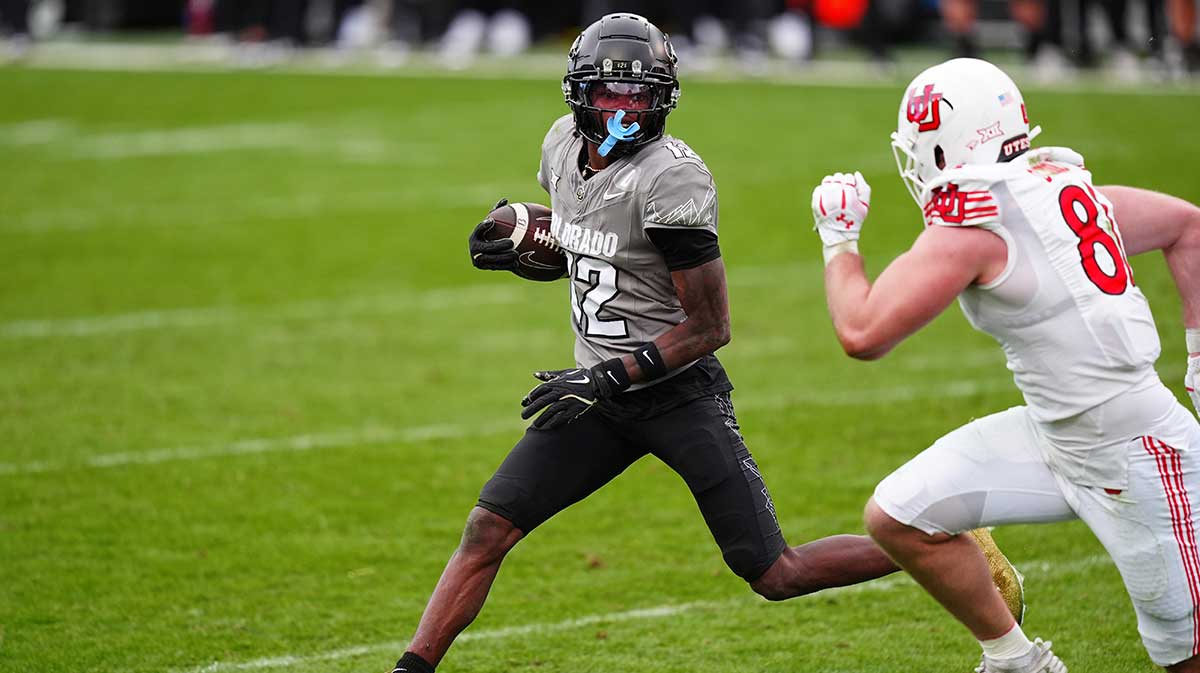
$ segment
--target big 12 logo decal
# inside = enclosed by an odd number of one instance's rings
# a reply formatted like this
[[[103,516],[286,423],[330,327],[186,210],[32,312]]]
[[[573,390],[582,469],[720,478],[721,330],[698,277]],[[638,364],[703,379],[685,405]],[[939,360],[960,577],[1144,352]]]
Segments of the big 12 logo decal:
[[[909,122],[917,123],[919,132],[934,130],[940,127],[940,107],[937,103],[943,98],[942,94],[933,92],[935,84],[924,85],[922,92],[918,94],[915,88],[911,90],[907,106],[907,118]]]

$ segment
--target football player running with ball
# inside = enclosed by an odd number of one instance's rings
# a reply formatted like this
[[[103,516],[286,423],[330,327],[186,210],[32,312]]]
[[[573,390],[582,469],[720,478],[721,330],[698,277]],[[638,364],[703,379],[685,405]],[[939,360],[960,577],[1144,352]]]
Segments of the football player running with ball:
[[[675,54],[665,34],[641,16],[614,13],[589,26],[571,47],[562,90],[573,113],[556,120],[544,139],[538,181],[551,197],[553,235],[567,256],[576,368],[534,374],[541,382],[523,401],[523,418],[537,417],[485,486],[396,671],[429,673],[479,612],[505,555],[525,536],[560,511],[590,495],[647,453],[663,461],[685,480],[729,567],[765,598],[778,600],[877,578],[899,569],[866,535],[838,535],[793,548],[786,546],[765,483],[741,436],[730,398],[732,386],[714,352],[730,340],[725,271],[718,244],[718,205],[713,178],[701,158],[682,141],[664,134],[665,120],[679,96]],[[487,240],[492,223],[486,220],[471,234],[470,255],[478,268],[512,270],[518,262],[510,240]],[[1021,611],[1019,587],[1003,557],[992,548],[1015,594],[1014,611]]]
[[[812,193],[816,227],[825,246],[827,303],[838,337],[847,353],[859,359],[878,359],[957,300],[971,325],[998,340],[1026,404],[979,419],[948,434],[880,482],[864,516],[869,534],[980,641],[983,651],[982,672],[1059,673],[1067,670],[1045,641],[1029,641],[995,594],[984,557],[960,533],[982,526],[1083,519],[1114,559],[1135,607],[1142,640],[1153,662],[1175,673],[1200,673],[1200,424],[1159,379],[1153,367],[1161,348],[1148,303],[1135,283],[1128,256],[1161,249],[1182,299],[1189,358],[1187,387],[1194,389],[1200,349],[1200,208],[1171,196],[1128,187],[1095,187],[1080,155],[1066,148],[1030,148],[1033,136],[1020,91],[1001,70],[983,60],[955,59],[918,74],[904,94],[892,143],[903,180],[923,211],[926,227],[909,250],[895,260],[871,284],[855,245],[870,204],[870,189],[860,173],[830,175]]]

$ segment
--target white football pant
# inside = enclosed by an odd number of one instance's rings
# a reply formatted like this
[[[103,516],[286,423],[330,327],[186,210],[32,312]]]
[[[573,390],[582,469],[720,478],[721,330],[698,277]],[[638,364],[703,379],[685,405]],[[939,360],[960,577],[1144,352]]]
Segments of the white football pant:
[[[1087,524],[1115,561],[1136,610],[1141,638],[1154,663],[1164,667],[1200,654],[1200,551],[1197,547],[1197,531],[1200,527],[1200,424],[1161,384],[1119,397],[1068,422],[1045,426],[1032,421],[1023,405],[976,420],[948,434],[883,480],[874,491],[875,502],[893,519],[931,534],[939,532],[955,534],[983,526],[1060,521],[1078,518]],[[1096,452],[1126,456],[1128,480],[1120,489],[1083,485],[1068,481],[1053,468],[1051,442],[1123,443],[1123,453]]]

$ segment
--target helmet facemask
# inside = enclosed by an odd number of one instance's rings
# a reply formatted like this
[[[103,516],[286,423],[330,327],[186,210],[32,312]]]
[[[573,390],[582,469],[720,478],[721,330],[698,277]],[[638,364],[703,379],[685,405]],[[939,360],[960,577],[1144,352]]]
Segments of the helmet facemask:
[[[925,180],[919,175],[918,170],[921,163],[916,154],[916,138],[906,132],[903,136],[899,130],[891,134],[891,146],[898,171],[907,190],[918,206],[922,206],[921,198],[925,187]]]
[[[604,115],[624,109],[628,119],[624,125],[637,121],[640,127],[629,139],[618,143],[610,155],[628,153],[643,145],[661,138],[665,131],[665,119],[678,102],[677,57],[668,36],[644,18],[633,14],[609,14],[590,25],[574,42],[568,55],[567,71],[562,83],[563,98],[571,108],[578,133],[592,143],[603,144],[608,135]],[[636,98],[639,109],[627,109],[614,106]]]
[[[664,84],[642,81],[593,79],[573,79],[569,77],[563,82],[564,94],[575,115],[577,128],[583,137],[596,144],[602,144],[608,135],[606,117],[622,109],[626,113],[623,122],[626,126],[638,121],[640,127],[631,140],[616,146],[636,147],[661,137],[664,131],[666,115],[675,107],[678,96],[678,89]]]

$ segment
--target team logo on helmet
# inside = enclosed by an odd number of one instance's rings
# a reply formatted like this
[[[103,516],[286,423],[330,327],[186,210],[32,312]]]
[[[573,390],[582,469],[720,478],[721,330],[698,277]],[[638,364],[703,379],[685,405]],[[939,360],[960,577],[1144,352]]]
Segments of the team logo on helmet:
[[[935,85],[927,84],[919,95],[916,89],[911,90],[907,107],[907,118],[909,122],[917,123],[919,133],[940,128],[940,107],[937,103],[943,98],[942,94],[933,91]]]

